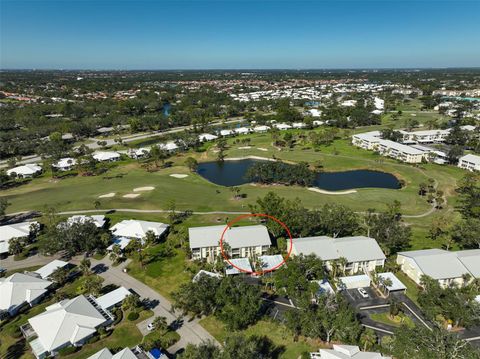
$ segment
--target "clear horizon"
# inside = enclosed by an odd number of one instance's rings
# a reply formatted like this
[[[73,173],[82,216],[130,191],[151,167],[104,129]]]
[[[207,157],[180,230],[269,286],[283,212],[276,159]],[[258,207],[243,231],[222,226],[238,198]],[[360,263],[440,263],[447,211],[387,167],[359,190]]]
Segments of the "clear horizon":
[[[0,68],[24,70],[136,70],[140,71],[237,70],[352,70],[475,68],[480,66],[480,2],[464,1],[318,1],[176,1],[23,1],[0,0]]]

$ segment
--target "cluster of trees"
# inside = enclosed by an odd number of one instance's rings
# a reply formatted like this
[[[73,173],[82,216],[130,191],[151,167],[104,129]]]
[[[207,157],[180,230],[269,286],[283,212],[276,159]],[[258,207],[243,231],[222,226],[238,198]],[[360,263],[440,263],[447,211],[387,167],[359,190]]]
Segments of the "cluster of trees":
[[[288,228],[292,236],[297,237],[302,237],[316,235],[328,235],[334,237],[341,237],[351,235],[357,231],[360,227],[358,215],[348,208],[342,205],[334,204],[325,204],[320,209],[312,210],[303,207],[302,203],[299,199],[289,200],[281,197],[273,192],[269,192],[262,198],[258,198],[255,204],[250,206],[251,213],[264,213],[283,221]],[[274,220],[266,219],[266,225],[271,233],[276,237],[286,237],[287,233],[284,227]]]
[[[184,352],[180,356],[181,359],[275,359],[283,351],[283,347],[275,346],[273,342],[266,336],[258,336],[254,335],[250,336],[246,336],[240,333],[235,333],[228,336],[223,344],[222,348],[219,347],[211,342],[206,342],[196,345],[190,344],[186,347]]]
[[[418,299],[424,313],[432,320],[442,318],[447,321],[451,321],[452,325],[457,326],[469,327],[480,323],[480,304],[474,300],[480,289],[480,281],[476,280],[469,284],[465,284],[461,287],[450,287],[442,288],[437,281],[424,275],[421,282],[424,290],[420,292]],[[470,281],[471,276],[467,274],[463,276],[466,282]]]
[[[257,287],[246,284],[241,278],[235,277],[228,277],[221,279],[203,275],[195,282],[183,284],[178,291],[173,294],[174,302],[174,308],[182,310],[185,314],[190,314],[198,316],[214,314],[219,319],[224,322],[230,330],[237,330],[244,329],[250,325],[254,324],[260,317],[262,309],[262,302],[260,292]]]
[[[308,163],[303,162],[298,164],[290,164],[278,161],[266,161],[262,162],[256,162],[248,169],[245,176],[249,181],[262,183],[265,184],[270,184],[275,183],[280,184],[291,185],[310,186],[314,183],[316,174],[310,170]]]

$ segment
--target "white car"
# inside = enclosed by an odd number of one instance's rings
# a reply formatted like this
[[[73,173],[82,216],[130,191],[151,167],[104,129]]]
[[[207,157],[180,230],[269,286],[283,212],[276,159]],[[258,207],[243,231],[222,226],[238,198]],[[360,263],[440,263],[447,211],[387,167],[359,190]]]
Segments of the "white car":
[[[153,324],[154,323],[149,323],[147,326],[147,330],[150,331],[154,330],[155,328]]]
[[[366,292],[364,288],[359,288],[357,289],[360,294],[363,298],[368,298],[369,296],[367,292]]]

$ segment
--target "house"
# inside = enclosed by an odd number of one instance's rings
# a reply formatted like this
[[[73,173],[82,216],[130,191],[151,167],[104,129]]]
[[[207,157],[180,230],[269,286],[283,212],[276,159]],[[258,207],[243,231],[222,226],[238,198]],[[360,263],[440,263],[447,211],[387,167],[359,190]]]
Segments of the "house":
[[[16,167],[12,168],[6,171],[7,175],[12,177],[23,178],[31,178],[38,174],[42,172],[42,167],[36,164],[26,164]]]
[[[377,352],[370,352],[360,351],[360,348],[358,346],[333,344],[333,349],[319,349],[319,352],[311,353],[310,354],[311,359],[350,359],[348,358],[357,359],[391,359],[391,357],[387,357]]]
[[[325,236],[312,237],[298,238],[293,240],[292,255],[307,255],[314,254],[325,262],[327,269],[332,270],[332,262],[341,258],[345,258],[347,262],[345,270],[351,273],[355,273],[361,271],[370,271],[375,270],[378,266],[383,267],[386,258],[384,254],[375,239],[369,237],[361,236],[337,238],[332,238]]]
[[[380,137],[381,135],[380,131],[373,131],[369,132],[356,134],[352,136],[352,144],[358,147],[360,147],[367,150],[376,150],[377,147],[381,139]]]
[[[52,273],[56,270],[60,268],[63,268],[70,265],[68,264],[70,263],[56,259],[45,265],[33,272],[33,274],[37,275],[41,278],[44,279],[48,279]]]
[[[93,154],[93,158],[98,161],[101,162],[111,162],[119,160],[121,156],[118,152],[110,151],[98,151]]]
[[[201,133],[198,137],[199,141],[202,142],[210,141],[214,140],[218,138],[218,136],[206,133],[202,134]]]
[[[148,157],[150,153],[151,149],[147,147],[142,147],[144,148],[133,149],[129,149],[127,153],[127,155],[131,158],[137,159],[142,158]]]
[[[163,143],[158,145],[160,149],[169,152],[174,152],[178,150],[179,146],[173,141],[168,141],[170,142]]]
[[[292,127],[298,129],[305,128],[308,126],[305,123],[301,122],[294,122],[293,124],[292,122]]]
[[[63,171],[68,171],[73,169],[77,162],[76,159],[69,157],[65,158],[63,158],[58,161],[54,164],[52,166],[58,170]]]
[[[245,127],[241,127],[239,128],[235,128],[233,131],[237,134],[247,134],[251,132],[250,128]]]
[[[317,109],[309,109],[307,112],[307,114],[313,117],[320,117],[322,113],[322,111]]]
[[[114,318],[109,312],[104,310],[98,305],[93,297],[81,295],[71,299],[66,299],[47,307],[44,312],[29,319],[28,325],[21,328],[25,336],[31,336],[36,334],[37,338],[29,342],[30,345],[36,358],[42,359],[50,355],[55,355],[59,349],[72,345],[75,346],[81,346],[93,335],[97,332],[97,329],[112,322]]]
[[[126,347],[115,354],[112,354],[108,348],[104,348],[99,351],[91,356],[86,359],[154,359],[167,358],[165,354],[158,349],[153,349],[149,352],[144,351],[143,349],[138,346],[132,349]]]
[[[225,130],[221,130],[220,133],[221,136],[225,137],[234,135],[234,134],[233,130],[227,129],[223,129]]]
[[[463,286],[467,274],[472,278],[480,278],[480,249],[466,250],[458,251],[454,252],[441,249],[428,249],[402,252],[397,253],[397,264],[401,265],[401,270],[416,283],[421,286],[421,277],[425,275],[437,280],[442,287],[453,285]]]
[[[255,126],[253,129],[254,132],[257,133],[264,133],[269,131],[271,127],[263,125],[258,125],[260,126]]]
[[[279,123],[281,124],[274,124],[273,126],[278,129],[281,130],[287,130],[292,128],[292,126],[284,123]]]
[[[13,238],[22,238],[27,237],[31,234],[33,229],[39,225],[35,220],[31,222],[23,222],[12,224],[0,226],[0,254],[9,254],[9,241]]]
[[[110,228],[111,233],[118,237],[134,238],[142,240],[146,237],[147,232],[153,232],[154,235],[159,238],[165,233],[169,226],[166,224],[159,222],[155,222],[139,220],[123,220]]]
[[[389,140],[383,140],[382,138],[376,148],[379,153],[385,156],[391,157],[406,163],[421,163],[423,159],[427,157],[427,154],[423,151],[404,144],[403,144]]]
[[[31,275],[20,273],[15,273],[6,278],[0,278],[0,312],[7,313],[12,316],[16,314],[24,304],[32,306],[39,302],[44,296],[48,292],[48,288],[51,286],[52,282]]]
[[[233,258],[231,259],[230,260],[231,264],[227,264],[227,266],[225,270],[225,274],[228,275],[234,275],[244,273],[253,273],[253,270],[251,266],[250,262],[248,258]],[[240,268],[241,270],[238,269]]]
[[[266,227],[262,225],[252,225],[254,226],[231,227],[226,230],[224,236],[224,241],[230,246],[230,257],[234,258],[243,257],[251,257],[255,255],[264,255],[271,244],[271,240]],[[210,261],[214,260],[221,253],[219,243],[225,228],[224,224],[219,226],[193,227],[189,228],[189,243],[192,254],[192,259],[206,259]]]
[[[110,310],[114,307],[123,302],[126,297],[133,294],[129,290],[122,286],[111,291],[100,297],[96,298],[96,303],[102,308],[106,310]]]
[[[458,167],[465,169],[469,171],[480,171],[480,156],[471,154],[467,154],[459,158]]]
[[[67,220],[67,225],[71,225],[76,222],[83,223],[90,221],[94,223],[97,228],[103,228],[106,222],[105,216],[103,215],[76,215],[69,217]]]

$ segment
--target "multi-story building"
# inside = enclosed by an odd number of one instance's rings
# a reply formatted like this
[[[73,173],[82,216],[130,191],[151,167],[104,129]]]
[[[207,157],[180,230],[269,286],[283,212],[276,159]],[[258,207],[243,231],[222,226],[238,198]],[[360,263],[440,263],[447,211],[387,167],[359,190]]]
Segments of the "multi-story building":
[[[471,154],[466,155],[459,158],[458,167],[471,171],[480,171],[480,156]]]

